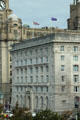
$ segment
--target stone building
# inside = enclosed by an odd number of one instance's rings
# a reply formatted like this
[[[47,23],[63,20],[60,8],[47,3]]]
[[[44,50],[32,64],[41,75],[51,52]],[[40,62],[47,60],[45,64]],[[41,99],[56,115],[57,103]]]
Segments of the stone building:
[[[11,51],[12,59],[12,106],[13,108],[16,104],[17,101],[20,107],[29,107],[32,112],[35,111],[35,112],[44,109],[48,108],[54,111],[61,112],[71,110],[73,110],[77,104],[79,108],[80,90],[80,63],[79,58],[80,60],[80,33],[76,33],[76,31],[63,31],[62,29],[62,32],[56,32],[56,31],[52,34],[43,37],[35,38],[18,43],[14,45],[13,46]]]
[[[73,0],[73,4],[70,5],[70,18],[68,20],[68,29],[73,30],[80,30],[80,0]]]
[[[44,32],[47,33],[47,30],[45,29],[41,30],[40,29],[35,32],[34,33],[34,36],[33,34],[33,29],[31,29],[25,26],[26,25],[22,26],[22,20],[16,16],[13,12],[9,7],[9,0],[1,0],[0,3],[0,92],[3,93],[4,99],[3,101],[5,102],[5,101],[9,101],[10,95],[10,88],[11,84],[10,84],[12,81],[12,71],[11,58],[10,54],[11,44],[19,42],[25,39],[26,39],[39,36],[44,34]],[[40,35],[40,30],[41,32],[41,33]],[[34,30],[35,31],[37,30]],[[6,97],[6,100],[5,99]]]

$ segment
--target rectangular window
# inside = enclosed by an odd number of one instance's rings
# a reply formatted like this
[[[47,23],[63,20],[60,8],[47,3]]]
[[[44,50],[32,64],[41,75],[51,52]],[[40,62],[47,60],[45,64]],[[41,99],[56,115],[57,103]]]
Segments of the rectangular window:
[[[21,69],[21,74],[23,74],[23,69]]]
[[[75,61],[78,61],[78,56],[73,56],[73,60]]]
[[[73,76],[74,82],[78,82],[79,80],[79,75],[75,75]]]
[[[50,76],[46,75],[46,82],[49,82],[49,77]]]
[[[49,47],[45,48],[46,53],[48,54],[48,48]]]
[[[30,82],[33,83],[33,76],[30,76]]]
[[[43,49],[41,47],[40,51],[41,55],[43,53]]]
[[[36,67],[36,73],[38,73],[38,67]]]
[[[19,65],[19,61],[17,59],[16,63],[18,67]]]
[[[23,77],[21,77],[21,83],[23,83]]]
[[[30,64],[32,64],[32,59],[30,59]]]
[[[41,57],[41,63],[43,63],[43,57]]]
[[[41,77],[41,82],[43,82],[43,74]]]
[[[21,67],[23,64],[23,60],[21,60]]]
[[[46,62],[48,62],[48,57],[46,57]]]
[[[64,65],[61,65],[61,71],[64,71]]]
[[[17,77],[17,84],[19,81],[19,77]]]
[[[65,90],[65,86],[62,86],[61,89],[62,92],[66,91]]]
[[[77,65],[73,65],[73,71],[76,71],[74,72],[79,71],[79,66]]]
[[[61,55],[61,61],[65,60],[64,59],[64,55]]]
[[[79,88],[79,86],[74,86],[74,92],[78,92]]]
[[[27,84],[27,76],[25,76],[25,81]]]
[[[30,74],[34,73],[33,72],[33,68],[31,66],[30,70]]]
[[[38,58],[36,58],[36,64],[38,64]]]
[[[46,66],[46,72],[49,72],[49,68],[50,67]]]
[[[32,50],[30,50],[30,55],[32,55]]]
[[[64,51],[64,46],[61,46],[60,49],[60,51]]]
[[[77,52],[78,50],[78,46],[74,46],[74,52]]]
[[[19,75],[19,69],[17,69],[17,75]]]
[[[36,76],[36,82],[38,82],[38,76]]]
[[[41,72],[43,72],[43,66],[41,66]]]
[[[25,68],[25,74],[27,74],[27,68]]]
[[[61,76],[62,83],[63,82],[64,82],[65,77],[63,76]]]
[[[27,63],[27,59],[25,59],[25,66]]]

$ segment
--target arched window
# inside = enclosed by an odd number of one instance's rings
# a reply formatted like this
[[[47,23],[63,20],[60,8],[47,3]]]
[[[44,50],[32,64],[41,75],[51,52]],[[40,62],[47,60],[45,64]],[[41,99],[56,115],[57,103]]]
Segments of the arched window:
[[[48,97],[46,95],[46,108],[48,108]]]
[[[28,104],[29,110],[31,107],[31,99],[29,95],[28,97]]]
[[[43,97],[41,95],[41,108],[43,108]]]
[[[36,108],[38,108],[38,96],[36,96],[35,100],[36,104]]]
[[[20,103],[22,107],[22,94],[20,97]]]

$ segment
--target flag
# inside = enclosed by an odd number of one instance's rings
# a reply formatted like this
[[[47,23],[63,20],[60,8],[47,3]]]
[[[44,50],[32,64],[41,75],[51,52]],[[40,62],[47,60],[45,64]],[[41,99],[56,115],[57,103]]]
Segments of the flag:
[[[53,21],[57,21],[57,18],[52,17],[51,20]]]
[[[41,25],[38,23],[33,21],[33,24],[36,25]]]

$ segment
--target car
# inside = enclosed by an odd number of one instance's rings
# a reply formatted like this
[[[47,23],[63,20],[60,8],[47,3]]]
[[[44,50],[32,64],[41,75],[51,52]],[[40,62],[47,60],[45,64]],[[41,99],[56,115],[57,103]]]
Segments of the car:
[[[12,117],[13,115],[13,113],[11,111],[7,110],[6,113],[8,116],[8,117]]]

